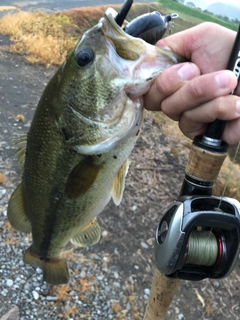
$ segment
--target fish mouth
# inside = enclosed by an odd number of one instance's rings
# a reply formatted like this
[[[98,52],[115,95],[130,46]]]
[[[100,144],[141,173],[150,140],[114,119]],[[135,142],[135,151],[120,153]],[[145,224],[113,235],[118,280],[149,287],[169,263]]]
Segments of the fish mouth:
[[[132,36],[128,34],[117,24],[116,19],[117,13],[113,8],[108,8],[98,24],[92,29],[94,33],[99,31],[104,35],[106,47],[106,52],[108,64],[112,67],[119,76],[110,80],[112,85],[116,87],[116,97],[101,108],[101,114],[93,117],[73,108],[72,111],[83,121],[88,123],[93,127],[97,127],[99,135],[91,145],[87,143],[73,147],[78,153],[88,155],[99,154],[110,151],[130,138],[136,139],[143,120],[143,96],[148,90],[152,82],[160,72],[177,62],[177,60],[171,51],[168,52],[147,43],[143,40]],[[93,33],[92,37],[96,36]],[[106,70],[101,71],[106,73]]]
[[[134,61],[137,60],[145,53],[146,49],[146,43],[142,39],[133,37],[125,32],[117,23],[115,19],[118,13],[112,8],[108,8],[105,13],[104,17],[98,23],[102,24],[101,28],[106,38],[108,38],[114,45],[117,53],[122,59]],[[125,25],[129,22],[125,21],[124,24]]]

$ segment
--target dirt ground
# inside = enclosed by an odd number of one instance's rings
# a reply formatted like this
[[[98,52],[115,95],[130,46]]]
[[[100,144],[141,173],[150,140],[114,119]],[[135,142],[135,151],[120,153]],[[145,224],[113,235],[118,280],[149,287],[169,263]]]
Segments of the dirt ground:
[[[140,311],[139,319],[141,319],[146,303],[143,299],[143,290],[150,287],[154,264],[152,239],[161,217],[173,200],[177,198],[182,183],[187,156],[187,152],[182,144],[170,135],[164,135],[162,129],[150,114],[146,115],[142,132],[131,158],[131,163],[126,182],[126,187],[122,203],[117,207],[111,202],[100,216],[99,221],[103,229],[107,231],[107,236],[102,238],[99,244],[83,252],[76,249],[75,254],[85,254],[86,258],[85,264],[91,264],[91,255],[96,254],[101,258],[106,254],[110,257],[108,267],[118,271],[122,283],[126,282],[130,276],[134,279],[132,292],[136,297],[136,308]],[[0,186],[6,190],[8,199],[20,179],[21,175],[19,167],[14,157],[13,139],[20,134],[28,131],[36,105],[46,84],[51,77],[55,69],[37,65],[31,65],[27,63],[19,56],[0,51],[0,170],[6,175],[6,180]],[[169,310],[168,319],[201,320],[199,319],[211,320],[240,319],[239,285],[240,281],[239,272],[239,261],[235,270],[228,278],[221,280],[206,280],[199,282],[182,281],[181,285]],[[0,316],[12,307],[7,298],[0,297]],[[16,234],[7,224],[5,215],[1,214],[3,232],[7,232],[12,236]],[[0,46],[8,41],[7,37],[0,35]],[[9,253],[9,260],[14,260],[14,250]],[[19,114],[24,115],[24,121],[17,120]],[[92,301],[85,301],[91,307]],[[25,235],[19,234],[20,240]],[[5,250],[2,244],[0,250]],[[32,268],[29,272],[35,272]],[[53,304],[49,304],[50,309]]]

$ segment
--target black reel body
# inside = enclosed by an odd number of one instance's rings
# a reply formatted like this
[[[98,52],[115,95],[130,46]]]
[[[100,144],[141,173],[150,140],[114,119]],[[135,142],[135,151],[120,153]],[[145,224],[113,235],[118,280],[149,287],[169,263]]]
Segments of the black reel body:
[[[232,270],[239,254],[240,234],[240,214],[239,216],[240,205],[237,200],[229,198],[220,199],[219,197],[209,196],[181,196],[178,201],[174,202],[161,220],[156,233],[156,239],[155,252],[157,264],[157,268],[164,274],[170,277],[175,277],[187,280],[201,280],[205,278],[212,278],[217,279],[227,276]],[[220,209],[217,207],[221,204]]]

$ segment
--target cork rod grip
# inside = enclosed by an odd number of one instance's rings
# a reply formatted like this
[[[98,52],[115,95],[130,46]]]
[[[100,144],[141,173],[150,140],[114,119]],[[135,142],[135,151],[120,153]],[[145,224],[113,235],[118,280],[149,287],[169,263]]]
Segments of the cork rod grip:
[[[188,163],[186,167],[186,173],[201,179],[205,180],[212,181],[216,180],[223,162],[226,157],[227,153],[216,153],[208,151],[198,147],[199,146],[192,145],[189,156]]]
[[[169,278],[164,275],[157,269],[155,269],[152,284],[150,295],[145,313],[143,320],[164,320],[167,314],[168,309],[171,303],[177,289],[178,289],[181,280],[174,278]]]

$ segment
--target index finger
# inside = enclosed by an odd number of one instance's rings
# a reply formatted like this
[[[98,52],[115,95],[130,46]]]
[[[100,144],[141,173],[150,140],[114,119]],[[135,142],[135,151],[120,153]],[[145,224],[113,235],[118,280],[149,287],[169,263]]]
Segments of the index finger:
[[[170,96],[180,89],[185,83],[195,77],[199,76],[200,72],[197,66],[191,63],[182,63],[173,66],[163,71],[154,82],[148,92],[144,97],[144,105],[147,110],[157,111],[161,110],[161,103],[166,97]]]
[[[226,68],[227,64],[234,41],[237,33],[233,31],[216,24],[208,22],[206,22],[186,30],[175,34],[165,38],[157,42],[157,45],[161,47],[168,47],[174,52],[185,57],[194,63],[197,64],[200,69],[202,74],[221,70]]]

